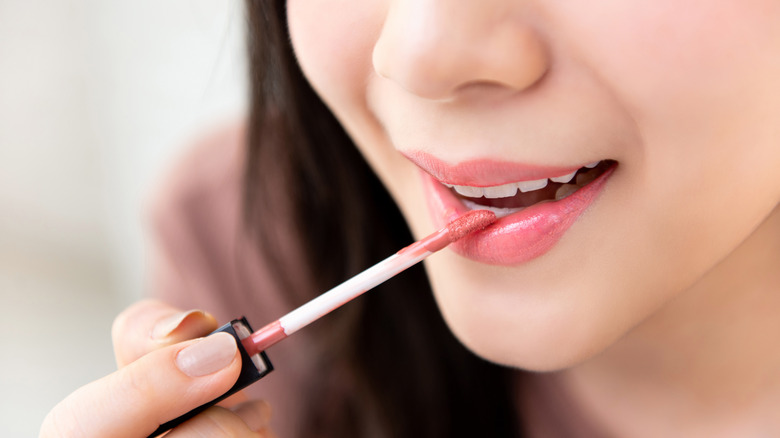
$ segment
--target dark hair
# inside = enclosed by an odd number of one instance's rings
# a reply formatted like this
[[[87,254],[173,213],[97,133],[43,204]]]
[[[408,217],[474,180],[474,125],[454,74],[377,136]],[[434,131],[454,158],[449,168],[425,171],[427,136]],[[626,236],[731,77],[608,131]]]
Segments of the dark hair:
[[[360,271],[413,241],[400,212],[343,129],[306,81],[295,60],[287,30],[285,0],[247,0],[252,90],[244,200],[245,221],[285,290],[300,291],[289,299],[297,305]],[[329,379],[310,384],[303,437],[393,437],[520,436],[512,394],[512,372],[474,356],[455,339],[443,322],[422,267],[415,267],[318,323],[319,368]],[[271,257],[287,247],[292,239],[299,246],[281,257]],[[302,277],[298,272],[301,262],[296,255],[302,259],[309,274]]]

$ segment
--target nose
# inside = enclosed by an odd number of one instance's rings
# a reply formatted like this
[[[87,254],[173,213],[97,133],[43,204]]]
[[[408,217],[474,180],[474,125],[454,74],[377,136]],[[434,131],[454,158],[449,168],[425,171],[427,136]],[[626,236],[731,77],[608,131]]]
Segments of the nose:
[[[539,33],[524,21],[525,15],[518,9],[528,2],[520,1],[477,0],[392,0],[382,30],[373,50],[373,66],[378,75],[393,81],[409,92],[427,99],[446,99],[455,97],[458,92],[476,84],[499,86],[511,91],[521,91],[537,83],[545,74],[549,65],[548,54]]]

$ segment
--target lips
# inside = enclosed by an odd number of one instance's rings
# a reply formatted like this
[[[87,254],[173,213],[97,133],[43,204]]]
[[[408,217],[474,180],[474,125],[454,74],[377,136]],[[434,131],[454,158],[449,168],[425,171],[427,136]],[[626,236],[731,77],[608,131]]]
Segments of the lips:
[[[405,155],[425,171],[422,175],[429,208],[436,226],[443,226],[457,216],[474,209],[490,208],[502,217],[492,225],[451,245],[452,249],[463,256],[479,262],[498,265],[514,265],[526,262],[545,254],[554,246],[598,196],[617,166],[616,162],[607,160],[587,165],[568,167],[545,167],[487,160],[472,160],[451,166],[427,154],[417,152]],[[536,188],[542,180],[549,179],[543,188]],[[512,186],[519,187],[512,196]]]

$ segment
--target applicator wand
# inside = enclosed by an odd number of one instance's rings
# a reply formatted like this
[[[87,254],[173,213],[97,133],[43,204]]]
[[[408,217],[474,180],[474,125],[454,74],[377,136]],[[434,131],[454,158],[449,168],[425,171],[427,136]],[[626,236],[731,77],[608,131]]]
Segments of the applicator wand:
[[[242,340],[243,346],[250,355],[257,354],[339,307],[421,261],[430,255],[442,249],[451,243],[475,231],[481,230],[496,220],[496,216],[493,212],[485,210],[474,210],[460,216],[441,229],[405,248],[332,289],[326,292],[271,323]]]
[[[458,217],[441,229],[414,243],[339,285],[317,297],[253,333],[245,318],[234,320],[214,332],[229,332],[237,339],[243,362],[241,373],[235,385],[224,395],[176,419],[162,425],[150,437],[155,436],[183,422],[268,374],[273,368],[264,350],[339,307],[421,261],[427,257],[469,234],[487,227],[497,219],[495,213],[487,210],[473,210]]]

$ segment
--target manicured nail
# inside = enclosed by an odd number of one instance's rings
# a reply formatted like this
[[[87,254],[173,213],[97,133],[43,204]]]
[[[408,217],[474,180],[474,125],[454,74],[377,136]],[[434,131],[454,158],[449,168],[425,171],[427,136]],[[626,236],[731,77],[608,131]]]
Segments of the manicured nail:
[[[179,352],[176,357],[176,364],[179,369],[190,377],[199,377],[214,373],[228,366],[234,358],[237,352],[237,345],[235,340],[230,334],[224,333],[216,333],[216,334],[208,336],[187,347]]]
[[[206,316],[205,312],[198,310],[191,310],[185,312],[177,313],[161,319],[154,327],[151,335],[153,339],[162,340],[171,334],[186,320],[191,317],[200,317],[202,318]]]

